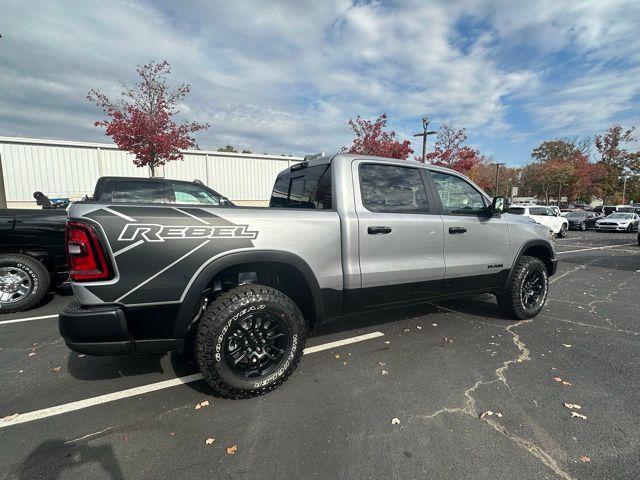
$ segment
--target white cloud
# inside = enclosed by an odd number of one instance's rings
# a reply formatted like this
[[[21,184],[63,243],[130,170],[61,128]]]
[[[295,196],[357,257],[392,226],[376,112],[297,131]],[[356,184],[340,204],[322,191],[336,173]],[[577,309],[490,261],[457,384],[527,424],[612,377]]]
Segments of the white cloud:
[[[347,119],[359,114],[370,117],[387,111],[391,125],[402,136],[410,137],[425,112],[437,123],[448,120],[473,132],[487,132],[495,139],[525,136],[513,112],[553,129],[578,128],[587,131],[616,116],[626,116],[637,94],[630,80],[617,79],[615,67],[608,76],[602,66],[611,57],[637,66],[640,45],[635,31],[639,9],[629,2],[601,2],[594,4],[491,2],[467,4],[455,2],[352,3],[348,0],[287,2],[283,3],[202,1],[179,5],[172,1],[141,3],[107,2],[11,2],[3,8],[4,17],[12,20],[0,28],[0,134],[97,140],[103,133],[92,125],[100,114],[84,97],[92,87],[117,95],[120,80],[133,82],[135,64],[167,58],[173,66],[173,80],[189,82],[193,88],[182,111],[194,120],[211,122],[213,128],[197,136],[201,147],[215,147],[229,143],[257,151],[296,153],[337,150],[351,139]],[[584,57],[585,68],[558,79],[556,59],[549,57],[569,50]],[[470,18],[483,27],[475,38],[459,30],[459,21]],[[532,57],[531,63],[517,55],[520,51]],[[617,98],[608,101],[608,92],[616,92]]]

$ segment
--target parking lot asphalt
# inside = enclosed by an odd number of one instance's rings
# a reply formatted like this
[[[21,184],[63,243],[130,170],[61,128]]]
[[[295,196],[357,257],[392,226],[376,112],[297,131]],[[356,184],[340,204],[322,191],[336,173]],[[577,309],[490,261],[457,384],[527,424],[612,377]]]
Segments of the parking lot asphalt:
[[[575,231],[555,243],[560,260],[545,310],[535,319],[515,323],[504,318],[490,295],[352,317],[332,323],[314,334],[307,346],[320,346],[316,352],[309,351],[292,377],[276,391],[255,399],[234,401],[214,397],[203,381],[195,381],[134,395],[131,389],[196,374],[192,359],[176,354],[115,357],[89,357],[70,352],[59,337],[55,315],[71,298],[67,291],[52,295],[44,306],[30,312],[0,316],[0,418],[21,415],[0,421],[0,478],[257,478],[439,478],[508,479],[573,478],[640,478],[640,368],[640,335],[638,299],[640,253],[635,234],[596,233]],[[376,332],[381,333],[340,347],[326,344]],[[43,410],[42,418],[31,419],[30,412]],[[77,409],[67,406],[81,400],[88,400]],[[125,391],[120,400],[108,395]],[[60,414],[53,407],[65,406]],[[195,409],[204,400],[210,404]]]

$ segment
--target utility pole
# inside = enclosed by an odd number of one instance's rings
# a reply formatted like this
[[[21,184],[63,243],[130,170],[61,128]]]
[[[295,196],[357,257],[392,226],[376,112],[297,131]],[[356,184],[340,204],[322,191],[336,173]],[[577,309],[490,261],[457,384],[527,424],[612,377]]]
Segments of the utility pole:
[[[627,176],[624,176],[623,179],[623,189],[622,198],[622,202],[623,206],[625,204],[626,196],[626,190]]]
[[[499,170],[500,166],[502,166],[506,164],[497,162],[496,165],[495,187],[494,197],[498,196],[499,176]]]
[[[427,116],[422,119],[423,125],[423,132],[421,133],[414,134],[414,137],[423,137],[422,148],[422,163],[425,163],[426,153],[426,144],[427,136],[437,134],[437,131],[428,131],[428,127],[430,122]]]

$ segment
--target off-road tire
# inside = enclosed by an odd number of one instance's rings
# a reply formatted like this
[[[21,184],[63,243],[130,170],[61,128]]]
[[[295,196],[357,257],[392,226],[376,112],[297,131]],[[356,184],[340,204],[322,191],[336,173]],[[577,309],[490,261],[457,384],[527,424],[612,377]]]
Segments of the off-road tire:
[[[504,292],[500,294],[496,295],[498,304],[502,311],[510,318],[521,320],[531,318],[537,315],[545,305],[549,287],[548,274],[545,264],[539,259],[535,257],[526,256],[522,256],[519,260]],[[544,284],[544,290],[542,300],[535,308],[526,308],[523,303],[521,293],[527,275],[532,272],[539,272],[542,276]]]
[[[0,268],[6,267],[10,267],[18,269],[25,273],[29,277],[31,284],[30,290],[22,299],[9,303],[0,303],[0,314],[23,311],[32,309],[40,303],[49,290],[51,282],[50,275],[45,266],[39,261],[31,257],[20,254],[2,254],[0,257]]]
[[[302,356],[306,339],[307,326],[297,305],[285,294],[273,288],[256,284],[237,286],[224,293],[208,306],[202,316],[197,327],[195,353],[197,364],[206,381],[219,396],[232,399],[248,398],[264,394],[280,386],[295,370]],[[288,332],[289,340],[287,348],[274,372],[260,377],[242,378],[230,368],[225,360],[224,353],[226,341],[234,330],[234,323],[242,320],[244,316],[262,307],[279,313],[279,320],[285,323]]]

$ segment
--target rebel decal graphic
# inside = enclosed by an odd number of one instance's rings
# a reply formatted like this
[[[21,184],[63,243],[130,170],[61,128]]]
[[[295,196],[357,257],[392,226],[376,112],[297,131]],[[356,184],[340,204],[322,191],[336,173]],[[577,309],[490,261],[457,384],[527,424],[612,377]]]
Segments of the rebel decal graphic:
[[[118,238],[118,241],[126,241],[141,240],[149,242],[163,242],[167,240],[194,239],[233,238],[240,239],[256,239],[258,235],[258,231],[250,231],[248,225],[201,225],[195,226],[175,225],[171,226],[156,224],[128,223],[123,228]]]

